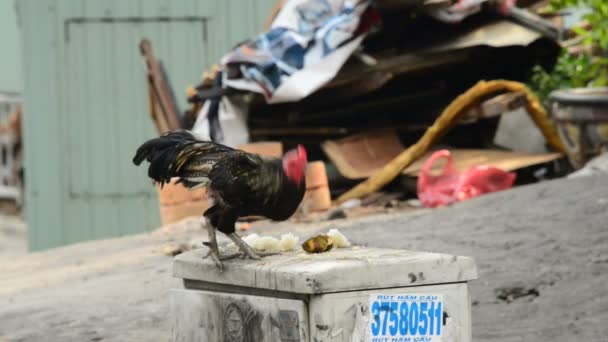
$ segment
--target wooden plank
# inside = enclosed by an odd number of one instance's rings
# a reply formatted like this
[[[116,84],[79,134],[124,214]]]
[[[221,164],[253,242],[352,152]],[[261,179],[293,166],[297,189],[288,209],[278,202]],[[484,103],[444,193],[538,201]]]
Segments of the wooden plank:
[[[524,107],[526,104],[526,97],[524,93],[518,92],[509,92],[492,97],[489,99],[472,108],[465,114],[461,120],[461,123],[466,123],[475,122],[481,119],[485,119],[499,116],[506,112],[512,111]]]
[[[360,179],[369,177],[376,171],[381,168],[389,162],[396,156],[404,150],[404,148],[395,132],[390,130],[382,131],[368,132],[337,140],[333,140],[325,141],[321,146],[323,150],[330,160],[334,163],[341,174],[347,178],[352,179]]]
[[[288,0],[279,0],[273,7],[270,12],[267,19],[266,20],[263,27],[264,31],[265,31],[269,30],[272,24],[272,23],[282,8],[287,1]]]
[[[425,0],[378,0],[377,2],[377,6],[382,9],[400,9],[409,8],[421,5],[425,3]]]
[[[546,163],[561,158],[563,154],[557,153],[534,154],[497,150],[473,149],[455,149],[450,150],[454,163],[455,168],[459,173],[479,165],[484,165],[496,167],[506,171],[513,171],[530,166]],[[403,171],[403,174],[408,176],[417,177],[423,165],[433,152],[429,151],[423,156]],[[442,165],[434,165],[431,172],[439,172]]]
[[[465,51],[454,51],[447,54],[443,53],[431,54],[427,55],[421,54],[413,54],[397,55],[381,58],[377,56],[372,56],[379,60],[379,63],[373,66],[362,66],[361,64],[350,66],[345,66],[335,78],[323,88],[330,88],[347,84],[354,84],[360,82],[371,74],[379,72],[389,73],[395,76],[411,72],[420,72],[424,70],[439,66],[447,66],[466,62],[469,58],[469,52]]]
[[[155,118],[155,122],[158,122],[157,127],[161,129],[160,133],[180,128],[179,116],[176,110],[175,102],[170,93],[164,73],[154,55],[150,41],[144,38],[140,43],[140,51],[145,60],[148,70],[148,81],[152,91],[150,92],[153,98],[153,102],[158,106],[159,112],[154,111]]]

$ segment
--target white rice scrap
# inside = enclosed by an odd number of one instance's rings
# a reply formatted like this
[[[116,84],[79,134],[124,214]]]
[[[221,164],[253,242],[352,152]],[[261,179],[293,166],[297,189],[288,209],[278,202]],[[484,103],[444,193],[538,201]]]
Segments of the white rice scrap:
[[[271,253],[275,252],[279,252],[279,240],[275,238],[267,236],[260,236],[257,234],[251,234],[242,239],[255,250],[260,251],[271,252]]]
[[[281,251],[285,252],[290,251],[295,251],[299,244],[299,237],[298,237],[291,233],[287,233],[282,235],[281,236],[280,244],[279,244]]]
[[[335,248],[343,248],[350,247],[351,245],[350,241],[337,229],[330,229],[328,233],[327,234],[333,242]]]
[[[260,251],[272,253],[284,252],[291,251],[295,250],[299,240],[299,238],[291,233],[285,234],[282,235],[280,240],[276,238],[269,236],[261,236],[255,233],[244,237],[243,240],[256,251]]]

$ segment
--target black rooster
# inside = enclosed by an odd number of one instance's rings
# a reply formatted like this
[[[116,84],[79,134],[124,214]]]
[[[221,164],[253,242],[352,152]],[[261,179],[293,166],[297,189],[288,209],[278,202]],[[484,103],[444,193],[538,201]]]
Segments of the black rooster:
[[[287,152],[282,159],[262,157],[212,142],[198,140],[189,132],[182,129],[166,133],[157,138],[149,140],[139,147],[133,160],[134,165],[140,165],[143,160],[150,162],[148,176],[162,185],[171,181],[172,177],[179,177],[178,182],[189,188],[207,187],[211,206],[203,215],[210,224],[208,228],[210,253],[219,268],[223,268],[221,260],[234,256],[220,256],[215,233],[215,228],[227,235],[247,257],[259,260],[260,256],[235,233],[235,223],[239,217],[254,215],[263,216],[278,221],[286,220],[295,212],[303,197],[305,190],[305,172],[307,161],[306,152],[300,144],[297,149]]]

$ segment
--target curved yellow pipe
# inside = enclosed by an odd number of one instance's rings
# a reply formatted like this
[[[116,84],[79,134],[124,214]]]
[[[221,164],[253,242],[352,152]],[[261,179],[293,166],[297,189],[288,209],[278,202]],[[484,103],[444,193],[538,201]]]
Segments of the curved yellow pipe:
[[[547,142],[554,150],[565,153],[565,148],[547,115],[546,111],[534,93],[525,85],[516,81],[501,80],[483,81],[483,80],[453,100],[450,104],[427,130],[421,138],[416,143],[405,150],[372,176],[339,197],[336,201],[337,205],[353,198],[361,198],[378,190],[398,176],[403,170],[419,158],[448,131],[453,127],[464,113],[470,108],[478,104],[481,98],[494,93],[506,91],[511,92],[523,92],[526,96],[527,102],[526,107],[527,111],[544,136]]]

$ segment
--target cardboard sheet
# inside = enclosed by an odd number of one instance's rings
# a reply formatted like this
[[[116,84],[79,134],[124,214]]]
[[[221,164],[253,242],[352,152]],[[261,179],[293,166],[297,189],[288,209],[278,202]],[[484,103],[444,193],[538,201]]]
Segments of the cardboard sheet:
[[[381,131],[351,136],[343,139],[327,141],[322,144],[322,149],[343,176],[350,179],[363,179],[369,177],[379,170],[405,149],[394,131]],[[534,165],[546,163],[560,158],[563,154],[557,153],[550,153],[534,154],[510,151],[481,149],[450,149],[454,159],[456,170],[462,171],[477,165],[486,165],[496,167],[508,171],[512,171]],[[401,173],[405,175],[417,177],[424,162],[434,151],[429,151]],[[437,168],[432,169],[438,172],[442,164],[438,163]]]

